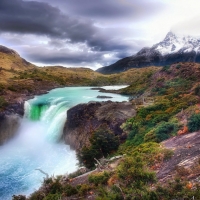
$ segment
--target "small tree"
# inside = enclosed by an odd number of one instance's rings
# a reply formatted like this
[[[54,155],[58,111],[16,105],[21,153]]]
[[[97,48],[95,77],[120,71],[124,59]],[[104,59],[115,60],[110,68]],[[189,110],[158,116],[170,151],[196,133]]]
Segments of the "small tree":
[[[104,156],[105,158],[109,154],[118,149],[119,144],[119,140],[118,136],[116,136],[109,130],[107,126],[102,126],[95,131],[94,132],[91,137],[90,140],[91,145],[88,147],[83,147],[79,153],[77,153],[77,156],[81,164],[82,162],[87,168],[91,168],[94,167],[95,160],[94,159],[94,158],[98,159]]]
[[[191,133],[192,132],[200,130],[200,113],[198,114],[194,114],[189,118],[188,123],[188,129]]]

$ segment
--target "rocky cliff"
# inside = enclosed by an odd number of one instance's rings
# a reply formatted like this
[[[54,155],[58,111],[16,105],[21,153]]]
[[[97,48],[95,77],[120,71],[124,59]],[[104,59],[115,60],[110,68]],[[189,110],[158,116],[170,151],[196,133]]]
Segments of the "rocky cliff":
[[[114,132],[117,135],[119,135],[121,140],[125,139],[126,135],[122,135],[122,131],[120,126],[126,119],[131,117],[135,115],[135,111],[131,103],[127,102],[114,102],[108,101],[106,102],[90,102],[87,104],[80,104],[72,108],[67,111],[67,121],[64,128],[64,138],[65,142],[73,148],[77,150],[88,144],[89,144],[89,139],[93,131],[103,124],[107,124],[110,130]]]
[[[6,108],[6,110],[2,112],[0,112],[0,145],[2,145],[8,141],[10,139],[14,137],[16,133],[18,128],[19,128],[21,119],[24,113],[24,106],[23,102],[19,103],[11,104]]]

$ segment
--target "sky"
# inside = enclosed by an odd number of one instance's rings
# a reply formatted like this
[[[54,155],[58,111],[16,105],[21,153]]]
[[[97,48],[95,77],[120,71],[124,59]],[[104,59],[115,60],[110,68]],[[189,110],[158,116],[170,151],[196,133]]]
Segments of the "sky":
[[[152,45],[161,41],[170,30],[177,34],[182,34],[200,36],[200,0],[102,0],[0,0],[0,44],[15,50],[25,59],[39,66],[61,65],[67,67],[88,67],[94,70],[100,67],[109,65],[122,58],[133,55],[143,47],[151,47]]]

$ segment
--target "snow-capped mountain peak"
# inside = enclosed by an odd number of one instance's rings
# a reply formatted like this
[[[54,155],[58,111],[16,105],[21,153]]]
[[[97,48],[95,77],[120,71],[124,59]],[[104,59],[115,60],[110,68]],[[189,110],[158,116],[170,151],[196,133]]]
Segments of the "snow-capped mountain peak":
[[[137,53],[129,57],[124,58],[109,66],[104,67],[97,70],[99,72],[107,74],[116,73],[124,71],[131,68],[137,68],[151,66],[163,66],[170,65],[174,63],[183,62],[196,62],[200,63],[200,36],[199,38],[190,36],[180,35],[174,34],[173,32],[169,32],[164,39],[164,40],[154,45],[150,48],[147,47],[143,48]]]
[[[200,38],[196,38],[191,36],[181,36],[176,35],[172,32],[169,32],[166,36],[164,40],[159,43],[156,44],[151,48],[158,51],[162,54],[160,55],[165,55],[179,52],[179,53],[183,52],[185,53],[189,52],[194,51],[197,53],[200,52]]]

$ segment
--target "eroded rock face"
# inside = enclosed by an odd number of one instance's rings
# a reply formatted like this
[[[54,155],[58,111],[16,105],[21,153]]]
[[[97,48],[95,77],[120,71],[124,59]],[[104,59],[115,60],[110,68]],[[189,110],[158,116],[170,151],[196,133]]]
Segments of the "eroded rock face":
[[[20,123],[21,117],[17,114],[12,114],[8,115],[4,114],[0,114],[0,145],[2,145],[8,141],[10,139],[14,137],[20,125]]]
[[[20,103],[11,104],[7,107],[5,111],[1,112],[0,113],[0,145],[2,145],[6,143],[9,140],[15,136],[20,125],[20,122],[22,117],[24,113],[24,108],[23,103],[24,102]]]
[[[99,126],[103,124],[107,124],[110,130],[114,132],[117,135],[119,135],[121,140],[125,139],[125,136],[122,135],[122,130],[120,127],[123,122],[127,119],[135,115],[135,111],[131,103],[127,102],[114,102],[109,101],[105,102],[90,102],[87,104],[80,104],[72,108],[67,111],[67,121],[65,125],[64,131],[64,135],[63,135],[65,142],[71,146],[71,148],[78,150],[89,143],[89,139],[91,135]]]

